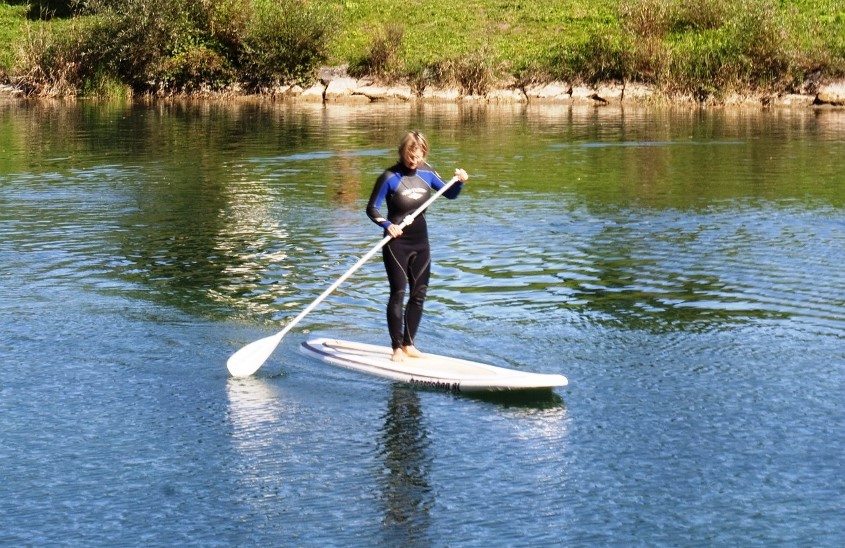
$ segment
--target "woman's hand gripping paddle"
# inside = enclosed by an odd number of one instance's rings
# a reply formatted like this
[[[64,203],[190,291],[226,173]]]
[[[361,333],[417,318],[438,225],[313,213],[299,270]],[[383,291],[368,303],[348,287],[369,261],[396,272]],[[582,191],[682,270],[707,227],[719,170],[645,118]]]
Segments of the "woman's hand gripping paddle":
[[[252,375],[259,369],[275,350],[285,335],[309,313],[315,308],[357,270],[368,261],[391,240],[392,236],[387,235],[379,243],[360,259],[356,263],[292,320],[277,334],[257,340],[245,346],[233,354],[227,361],[227,367],[230,374],[234,377],[246,377]],[[403,229],[412,223],[412,221],[460,179],[456,176],[451,179],[440,189],[410,215],[406,217],[399,226]]]

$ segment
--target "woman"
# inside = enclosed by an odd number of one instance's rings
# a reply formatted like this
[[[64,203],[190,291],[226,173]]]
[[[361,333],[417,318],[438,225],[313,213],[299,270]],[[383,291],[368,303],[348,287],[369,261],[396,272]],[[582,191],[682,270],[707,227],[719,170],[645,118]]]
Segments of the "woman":
[[[403,230],[399,226],[404,219],[424,203],[430,196],[432,189],[439,190],[446,184],[426,162],[429,149],[425,137],[416,130],[405,134],[399,145],[399,161],[383,173],[377,180],[367,206],[367,214],[371,220],[383,228],[393,238],[383,249],[383,258],[390,286],[390,295],[387,308],[387,321],[393,352],[392,361],[401,361],[406,357],[420,357],[421,353],[415,348],[414,340],[421,318],[430,275],[430,250],[426,220],[422,214]],[[443,194],[450,199],[456,199],[469,175],[463,170],[457,168],[454,175],[460,180]],[[388,210],[387,217],[383,216],[379,209],[386,200]],[[406,288],[410,290],[407,306],[403,306]]]

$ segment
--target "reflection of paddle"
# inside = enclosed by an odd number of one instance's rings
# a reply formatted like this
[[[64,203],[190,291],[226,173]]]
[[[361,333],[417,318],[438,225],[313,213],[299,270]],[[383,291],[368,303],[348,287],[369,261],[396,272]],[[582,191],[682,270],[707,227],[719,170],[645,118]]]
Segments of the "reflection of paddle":
[[[253,342],[240,349],[227,360],[227,367],[231,375],[235,377],[243,377],[250,376],[258,370],[274,351],[282,339],[290,330],[357,270],[390,241],[392,236],[387,235],[378,244],[365,255],[292,320],[277,334]],[[404,228],[412,223],[415,218],[458,181],[458,177],[453,177],[414,212],[405,218],[399,227]]]

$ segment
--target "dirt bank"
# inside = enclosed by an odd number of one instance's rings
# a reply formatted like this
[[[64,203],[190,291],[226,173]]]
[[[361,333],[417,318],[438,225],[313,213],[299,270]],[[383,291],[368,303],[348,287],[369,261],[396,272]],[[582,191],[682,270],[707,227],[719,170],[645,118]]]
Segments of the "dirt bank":
[[[724,97],[703,99],[690,95],[665,95],[652,86],[636,83],[606,83],[593,86],[563,82],[554,82],[525,86],[502,84],[482,95],[465,95],[459,88],[439,87],[427,87],[420,90],[406,84],[382,84],[371,78],[353,78],[333,70],[323,69],[317,83],[307,88],[296,86],[284,87],[275,91],[274,95],[310,102],[342,103],[399,102],[421,101],[428,102],[523,103],[590,104],[594,105],[619,104],[674,104],[775,107],[845,106],[845,80],[822,84],[802,94],[778,94],[774,93],[756,94],[728,94]]]
[[[636,83],[606,83],[593,86],[563,82],[554,82],[524,86],[507,83],[500,84],[482,95],[466,95],[457,87],[426,87],[420,90],[404,83],[386,84],[371,78],[351,78],[342,70],[326,68],[320,71],[319,81],[308,88],[296,85],[278,87],[265,94],[269,98],[316,103],[364,104],[378,102],[474,103],[484,104],[548,103],[561,105],[660,104],[678,104],[696,106],[730,106],[802,108],[815,107],[845,107],[845,79],[811,86],[804,93],[733,93],[720,97],[699,98],[693,95],[667,95],[648,85]],[[0,85],[0,96],[24,98],[26,93],[12,85]],[[242,95],[237,89],[224,92],[203,92],[192,95],[198,97],[234,97]]]

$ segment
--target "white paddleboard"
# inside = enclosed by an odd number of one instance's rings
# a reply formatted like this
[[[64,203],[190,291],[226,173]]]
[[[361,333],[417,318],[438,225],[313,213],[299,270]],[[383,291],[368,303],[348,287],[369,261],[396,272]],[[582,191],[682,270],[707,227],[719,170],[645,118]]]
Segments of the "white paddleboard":
[[[425,353],[422,358],[407,358],[401,362],[391,361],[392,350],[388,347],[324,338],[315,338],[301,344],[300,349],[303,354],[316,358],[326,363],[372,375],[417,386],[459,392],[475,392],[529,390],[545,390],[568,385],[568,380],[564,375],[532,373],[454,358]]]

